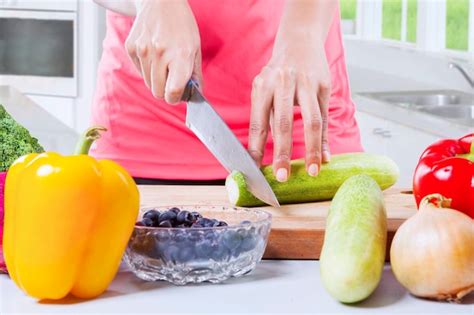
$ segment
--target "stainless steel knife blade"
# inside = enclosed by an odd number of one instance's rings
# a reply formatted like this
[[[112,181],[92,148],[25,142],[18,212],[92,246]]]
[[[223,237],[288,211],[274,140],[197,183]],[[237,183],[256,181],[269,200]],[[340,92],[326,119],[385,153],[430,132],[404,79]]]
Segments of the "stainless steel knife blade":
[[[246,178],[247,187],[252,194],[266,203],[276,207],[280,206],[278,201],[273,191],[255,162],[230,129],[201,93],[196,83],[191,79],[183,94],[183,101],[187,102],[186,124],[225,168],[228,172],[237,171],[242,172]]]

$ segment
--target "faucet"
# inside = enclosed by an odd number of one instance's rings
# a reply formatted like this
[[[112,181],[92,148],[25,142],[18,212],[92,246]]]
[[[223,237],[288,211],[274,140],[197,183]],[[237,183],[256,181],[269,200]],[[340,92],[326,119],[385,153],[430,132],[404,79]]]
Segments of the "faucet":
[[[454,68],[458,70],[466,80],[470,86],[474,89],[474,79],[469,76],[467,72],[462,66],[457,63],[453,62],[450,62],[449,64],[449,68],[453,69]]]

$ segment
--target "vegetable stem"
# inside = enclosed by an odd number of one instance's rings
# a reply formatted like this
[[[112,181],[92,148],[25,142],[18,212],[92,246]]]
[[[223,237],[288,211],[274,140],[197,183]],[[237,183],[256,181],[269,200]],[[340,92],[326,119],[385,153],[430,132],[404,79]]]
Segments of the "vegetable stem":
[[[436,208],[449,208],[451,204],[451,199],[445,197],[440,194],[431,194],[426,196],[425,196],[421,202],[419,209],[421,210],[427,205],[431,205]]]
[[[108,130],[105,127],[101,126],[95,126],[88,128],[80,137],[77,143],[74,153],[74,155],[88,155],[90,149],[95,140],[99,139],[101,136],[101,132],[106,131]]]
[[[474,136],[470,147],[470,152],[465,154],[460,154],[456,156],[460,157],[465,158],[471,161],[472,162],[474,162]]]

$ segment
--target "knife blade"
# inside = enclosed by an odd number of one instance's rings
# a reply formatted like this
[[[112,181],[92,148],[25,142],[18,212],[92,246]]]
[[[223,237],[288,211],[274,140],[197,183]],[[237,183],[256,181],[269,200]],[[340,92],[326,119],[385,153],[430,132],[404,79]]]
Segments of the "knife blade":
[[[239,171],[245,175],[248,190],[256,197],[271,206],[280,207],[279,203],[271,187],[255,162],[227,125],[201,93],[197,84],[194,80],[190,80],[187,85],[183,94],[182,100],[187,103],[186,124],[189,129],[194,133],[224,167],[228,172]]]

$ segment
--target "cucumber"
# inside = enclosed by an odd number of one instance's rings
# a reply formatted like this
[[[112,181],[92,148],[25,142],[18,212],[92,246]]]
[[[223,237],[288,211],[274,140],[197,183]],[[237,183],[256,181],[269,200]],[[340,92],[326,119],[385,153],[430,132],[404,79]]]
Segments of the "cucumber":
[[[374,180],[366,175],[356,175],[345,181],[336,194],[331,204],[326,223],[326,229],[323,246],[320,258],[320,268],[323,285],[332,296],[343,303],[354,303],[365,299],[375,290],[382,276],[386,251],[387,229],[387,220],[382,191]]]
[[[384,156],[366,153],[350,153],[332,156],[331,162],[322,165],[320,173],[316,177],[308,176],[305,165],[304,160],[295,160],[291,162],[291,175],[288,181],[284,183],[278,182],[274,176],[272,166],[267,166],[262,168],[263,173],[273,190],[280,204],[297,203],[327,200],[332,199],[340,186],[350,177],[354,175],[363,174],[369,175],[378,183],[382,190],[386,189],[394,184],[398,178],[399,172],[397,165],[389,158]],[[252,195],[247,189],[244,175],[239,172],[233,172],[226,178],[226,187],[229,199],[232,204],[238,206],[257,206],[264,205],[264,203]]]

